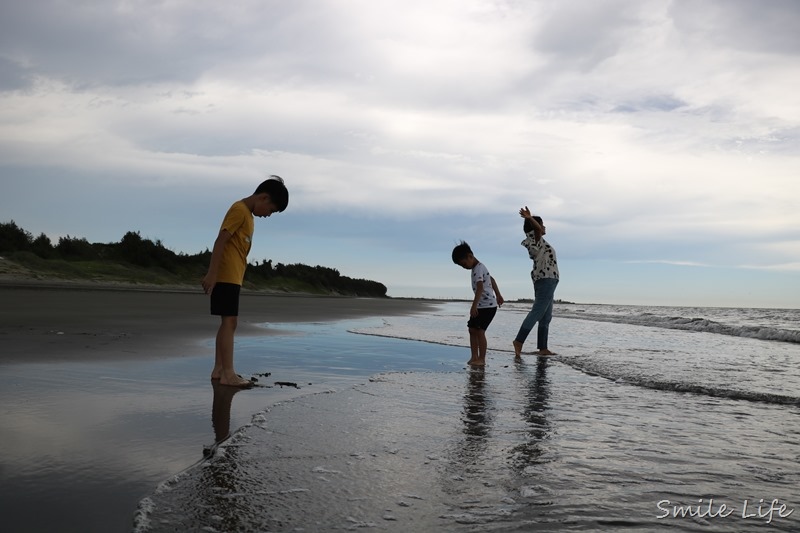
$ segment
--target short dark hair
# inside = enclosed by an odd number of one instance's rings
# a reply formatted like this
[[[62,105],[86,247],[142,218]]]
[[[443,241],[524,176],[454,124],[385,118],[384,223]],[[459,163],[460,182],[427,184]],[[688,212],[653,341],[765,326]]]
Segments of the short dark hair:
[[[459,264],[459,262],[467,258],[469,254],[473,253],[470,247],[466,242],[462,240],[452,251],[452,259],[455,264]]]
[[[283,212],[286,208],[288,206],[289,194],[282,178],[276,175],[271,175],[268,179],[262,182],[256,189],[254,194],[260,194],[265,193],[269,195],[271,200],[275,205],[279,212]]]
[[[534,225],[533,224],[530,220],[526,218],[523,223],[523,230],[526,234],[535,229]],[[536,220],[542,227],[543,225],[543,221],[541,217],[537,216],[533,216],[532,218]]]

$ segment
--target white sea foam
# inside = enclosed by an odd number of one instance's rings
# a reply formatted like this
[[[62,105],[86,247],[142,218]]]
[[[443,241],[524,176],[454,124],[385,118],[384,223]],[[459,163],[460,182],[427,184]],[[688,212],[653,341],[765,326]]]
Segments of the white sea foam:
[[[648,388],[786,405],[800,405],[800,310],[774,309],[688,308],[557,304],[550,328],[549,348],[558,353],[558,360],[581,371],[617,382],[631,383]],[[467,303],[443,303],[436,311],[424,316],[387,317],[380,326],[354,329],[356,333],[467,347],[469,342],[465,327]],[[489,353],[510,353],[512,340],[529,308],[527,304],[511,303],[500,309],[487,332]],[[523,353],[536,347],[536,331],[534,327]],[[778,372],[782,380],[773,379]]]

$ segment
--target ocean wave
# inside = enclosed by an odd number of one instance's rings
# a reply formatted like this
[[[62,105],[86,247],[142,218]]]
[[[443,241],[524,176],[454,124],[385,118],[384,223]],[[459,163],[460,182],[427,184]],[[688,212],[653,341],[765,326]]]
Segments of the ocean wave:
[[[649,389],[679,393],[687,393],[731,400],[758,402],[779,405],[788,405],[800,407],[800,397],[790,395],[767,392],[729,388],[713,384],[704,384],[658,379],[651,376],[629,375],[622,375],[596,364],[590,359],[575,357],[558,357],[559,361],[581,372],[618,382]]]
[[[800,330],[794,330],[765,326],[731,325],[700,317],[664,316],[646,312],[627,315],[613,315],[565,310],[559,310],[558,317],[562,318],[604,322],[609,322],[698,332],[702,332],[763,340],[784,342],[800,344]]]

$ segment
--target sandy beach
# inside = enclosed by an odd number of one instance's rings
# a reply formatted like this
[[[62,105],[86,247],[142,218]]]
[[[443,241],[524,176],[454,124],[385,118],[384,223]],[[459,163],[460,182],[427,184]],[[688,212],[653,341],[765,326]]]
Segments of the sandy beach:
[[[59,283],[0,283],[0,341],[3,346],[0,363],[93,360],[176,356],[184,348],[201,340],[214,337],[219,319],[210,315],[208,297],[201,290],[145,288]],[[271,331],[257,324],[326,321],[368,316],[388,316],[426,310],[431,305],[421,300],[356,298],[257,293],[244,291],[242,295],[237,336],[268,335]]]

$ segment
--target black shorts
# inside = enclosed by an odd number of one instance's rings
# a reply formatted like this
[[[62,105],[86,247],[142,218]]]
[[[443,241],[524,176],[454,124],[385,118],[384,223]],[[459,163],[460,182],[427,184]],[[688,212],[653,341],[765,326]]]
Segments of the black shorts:
[[[241,286],[237,284],[227,283],[217,283],[213,288],[210,299],[210,311],[212,315],[229,316],[238,316],[239,312],[239,298]]]
[[[497,311],[497,307],[491,307],[489,308],[477,308],[478,314],[476,317],[471,317],[467,324],[468,328],[486,330],[492,321]]]

